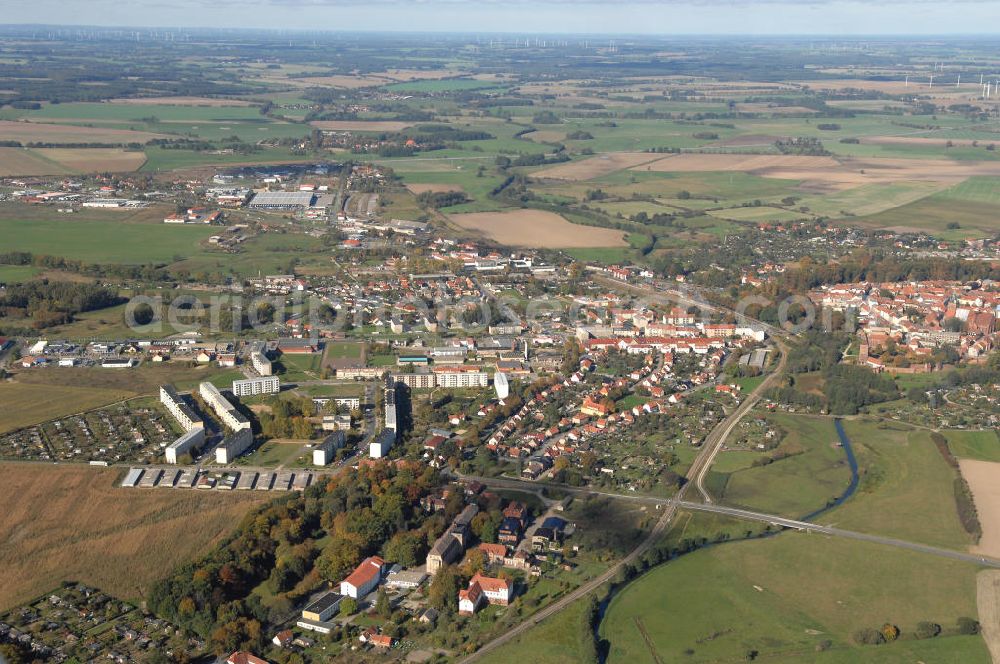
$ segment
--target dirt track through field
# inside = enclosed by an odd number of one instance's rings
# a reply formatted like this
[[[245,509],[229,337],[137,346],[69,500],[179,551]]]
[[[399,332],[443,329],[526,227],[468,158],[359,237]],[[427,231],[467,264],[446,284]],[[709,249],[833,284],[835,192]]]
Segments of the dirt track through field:
[[[520,211],[459,214],[448,216],[451,222],[465,229],[490,238],[505,245],[534,248],[595,248],[627,246],[623,231],[575,224],[555,213],[537,210],[518,210]]]
[[[978,619],[982,627],[982,635],[991,655],[994,664],[1000,664],[1000,570],[993,569],[980,571],[977,575],[977,599]]]

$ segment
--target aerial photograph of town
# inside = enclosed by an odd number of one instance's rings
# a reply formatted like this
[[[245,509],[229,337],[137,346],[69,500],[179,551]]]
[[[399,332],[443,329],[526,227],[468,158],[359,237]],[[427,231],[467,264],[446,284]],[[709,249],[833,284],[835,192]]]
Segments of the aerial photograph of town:
[[[903,0],[249,0],[245,2],[43,0],[6,4],[0,17],[0,664],[386,664],[730,664],[1000,664],[1000,2]]]

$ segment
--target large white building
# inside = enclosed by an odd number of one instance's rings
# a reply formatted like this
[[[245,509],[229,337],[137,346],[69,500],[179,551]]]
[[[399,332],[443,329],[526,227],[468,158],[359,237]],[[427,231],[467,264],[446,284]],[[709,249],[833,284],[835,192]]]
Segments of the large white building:
[[[435,367],[433,370],[436,377],[437,387],[450,388],[487,387],[489,383],[489,375],[475,367],[463,366],[456,366],[454,367]]]
[[[387,376],[384,392],[384,425],[386,429],[390,429],[395,433],[397,429],[396,383],[391,376]]]
[[[216,414],[226,427],[234,431],[250,430],[251,422],[210,382],[202,382],[199,387],[199,393],[206,403]]]
[[[374,441],[370,443],[369,450],[369,457],[375,459],[382,458],[387,455],[392,446],[395,442],[396,438],[396,432],[391,429],[383,429],[376,437]]]
[[[223,440],[216,449],[216,462],[220,464],[226,464],[230,463],[252,445],[254,440],[252,432],[249,428],[238,430],[227,436]]]
[[[437,386],[437,378],[435,374],[429,373],[413,373],[411,374],[396,374],[392,377],[395,382],[404,384],[411,389],[430,389]]]
[[[234,380],[232,384],[232,391],[235,396],[239,397],[254,396],[264,394],[274,394],[280,392],[280,379],[276,376],[265,376],[255,378]]]
[[[202,421],[179,395],[172,385],[163,385],[160,389],[160,401],[166,408],[171,415],[186,432],[195,429],[201,429],[205,426]]]
[[[323,442],[317,445],[313,450],[313,464],[316,466],[327,466],[333,459],[336,451],[344,446],[345,440],[345,435],[343,431],[337,431],[326,437]]]
[[[260,376],[271,376],[273,372],[272,363],[263,352],[253,352],[250,356],[251,365]]]
[[[341,582],[340,594],[356,599],[363,598],[377,586],[381,580],[385,561],[377,556],[371,556],[363,561],[346,579]]]
[[[165,453],[166,462],[172,464],[177,464],[180,456],[203,444],[206,438],[204,428],[198,427],[190,430],[181,436],[166,448]]]

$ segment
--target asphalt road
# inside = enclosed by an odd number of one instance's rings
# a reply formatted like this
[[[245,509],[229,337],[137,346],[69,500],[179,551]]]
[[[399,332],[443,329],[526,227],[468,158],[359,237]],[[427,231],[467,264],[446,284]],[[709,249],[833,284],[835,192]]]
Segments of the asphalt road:
[[[770,385],[766,379],[746,398],[742,404],[710,433],[686,475],[687,480],[673,500],[653,499],[657,504],[657,509],[662,509],[663,513],[651,531],[638,547],[599,576],[585,583],[567,595],[537,612],[527,620],[510,629],[499,637],[485,644],[475,653],[463,659],[463,663],[476,661],[485,654],[493,651],[521,635],[546,618],[564,609],[570,604],[583,598],[610,580],[625,566],[634,562],[658,542],[669,526],[678,509],[679,502],[692,484],[700,483],[699,478],[706,473],[728,433],[745,414],[751,406]],[[521,483],[515,480],[501,480],[504,484],[492,484],[496,486],[511,486],[516,483],[531,486],[534,492],[540,488],[539,483]],[[622,497],[618,494],[580,490],[580,493]],[[489,485],[493,480],[479,478],[483,483]],[[567,491],[566,487],[558,486],[560,490]]]

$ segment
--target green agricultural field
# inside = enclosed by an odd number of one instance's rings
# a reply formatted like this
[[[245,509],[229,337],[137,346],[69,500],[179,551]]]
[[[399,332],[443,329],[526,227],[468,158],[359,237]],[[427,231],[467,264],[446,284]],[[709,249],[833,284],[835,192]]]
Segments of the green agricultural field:
[[[857,493],[843,505],[819,518],[821,523],[836,523],[839,527],[884,535],[938,546],[962,549],[969,547],[970,539],[959,522],[953,484],[957,474],[945,461],[931,440],[929,431],[907,429],[903,425],[882,424],[859,420],[844,421],[844,429],[851,441],[858,460],[861,481]]]
[[[866,543],[787,532],[772,538],[722,544],[686,555],[658,567],[632,582],[613,599],[600,626],[600,637],[610,642],[609,664],[675,662],[744,662],[752,650],[761,661],[850,663],[859,662],[918,662],[988,663],[990,659],[981,636],[944,636],[920,642],[912,635],[919,621],[934,621],[953,631],[957,618],[977,616],[975,566]],[[857,646],[852,637],[859,628],[880,628],[887,620],[901,629],[900,641],[882,646]]]
[[[711,216],[734,221],[770,222],[789,222],[809,219],[812,215],[795,211],[766,206],[748,206],[711,211],[707,213]]]
[[[767,465],[742,469],[729,475],[720,499],[726,503],[790,517],[800,517],[821,508],[844,492],[849,485],[851,476],[844,450],[835,443],[839,441],[832,419],[782,414],[767,415],[768,420],[788,432],[777,449],[767,455],[783,454],[788,455]],[[725,465],[712,469],[724,473]]]
[[[250,120],[256,120],[261,118],[259,110],[252,106],[199,106],[156,104],[118,104],[93,102],[74,102],[76,103],[47,104],[38,110],[27,110],[5,109],[4,114],[14,114],[34,120],[57,120],[83,123],[89,120],[128,122],[143,122],[154,118],[163,123],[208,121],[223,122]]]
[[[932,182],[899,182],[887,184],[883,183],[861,186],[820,196],[807,196],[796,202],[796,207],[807,207],[811,213],[820,216],[835,217],[872,215],[920,200],[941,190],[943,185]]]
[[[490,199],[490,192],[502,183],[503,179],[494,173],[485,172],[483,176],[477,176],[478,168],[476,164],[460,162],[449,171],[424,171],[403,173],[404,184],[411,185],[416,193],[436,187],[442,191],[452,188],[461,190],[470,198],[471,202],[449,207],[446,212],[453,213],[478,212],[493,211],[503,209],[503,205]]]
[[[184,257],[204,253],[200,246],[215,230],[207,227],[136,223],[129,223],[115,218],[116,214],[128,215],[128,213],[108,210],[104,221],[58,219],[19,219],[6,216],[0,217],[0,237],[4,238],[5,250],[27,251],[38,254],[59,256],[94,263],[113,263],[132,264],[169,263],[179,256]]]
[[[31,280],[41,272],[42,269],[30,266],[0,265],[0,283],[13,284]]]
[[[315,159],[306,159],[283,148],[268,148],[253,154],[214,154],[209,151],[201,151],[170,149],[165,149],[151,146],[144,149],[148,159],[139,170],[143,172],[151,172],[211,165],[261,164],[262,165],[294,162],[315,161]]]
[[[610,265],[622,263],[627,261],[630,254],[628,249],[624,248],[579,248],[564,250],[566,254],[579,261],[588,262],[601,263]]]
[[[945,197],[933,196],[870,216],[860,217],[855,221],[860,225],[876,228],[884,228],[913,231],[924,231],[946,240],[958,240],[967,238],[992,236],[1000,229],[1000,225],[996,213],[996,206],[988,203],[976,201],[960,201]],[[949,229],[948,225],[954,223],[959,224],[958,228]]]
[[[497,87],[495,82],[457,78],[455,79],[433,79],[396,83],[384,86],[383,89],[398,92],[422,92],[426,93],[471,90],[483,90]]]
[[[949,448],[956,457],[983,461],[1000,462],[1000,440],[995,430],[979,431],[952,431],[942,432],[948,440]]]
[[[941,192],[937,197],[966,202],[975,202],[991,204],[1000,204],[1000,178],[982,176],[970,178]]]

